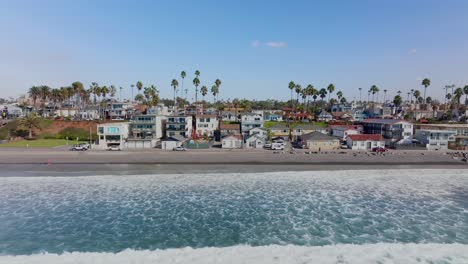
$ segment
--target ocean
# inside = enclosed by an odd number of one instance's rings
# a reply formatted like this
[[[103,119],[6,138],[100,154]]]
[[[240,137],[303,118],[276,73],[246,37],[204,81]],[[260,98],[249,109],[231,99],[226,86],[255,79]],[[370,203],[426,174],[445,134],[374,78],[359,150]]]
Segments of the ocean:
[[[0,177],[0,263],[256,263],[468,263],[468,170],[432,169],[387,169],[383,170],[349,170],[277,172],[244,172],[160,174],[130,175],[71,176],[64,171],[62,175],[30,177]]]

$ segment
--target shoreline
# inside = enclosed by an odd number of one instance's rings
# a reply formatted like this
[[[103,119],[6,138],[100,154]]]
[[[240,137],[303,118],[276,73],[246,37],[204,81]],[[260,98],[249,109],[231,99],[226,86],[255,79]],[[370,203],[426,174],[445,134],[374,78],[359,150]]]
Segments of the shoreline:
[[[414,152],[410,151],[379,154],[363,152],[349,152],[308,154],[304,151],[297,151],[292,154],[288,152],[275,154],[270,151],[223,151],[189,150],[185,152],[172,152],[154,150],[113,152],[99,151],[74,152],[61,149],[11,150],[0,150],[0,176],[58,176],[66,174],[72,176],[110,175],[171,174],[200,173],[232,173],[304,171],[339,170],[366,170],[403,169],[464,169],[468,168],[468,163],[455,159],[452,154],[445,152]]]

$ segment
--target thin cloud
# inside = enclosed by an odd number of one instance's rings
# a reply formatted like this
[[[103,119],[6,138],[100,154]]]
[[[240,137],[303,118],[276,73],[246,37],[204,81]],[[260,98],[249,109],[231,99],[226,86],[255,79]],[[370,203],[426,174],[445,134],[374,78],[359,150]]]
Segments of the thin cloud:
[[[253,48],[257,48],[261,46],[261,42],[257,40],[253,40],[255,41],[252,41],[251,45]]]
[[[409,53],[410,54],[416,54],[417,53],[417,49],[414,48],[410,50]]]
[[[287,43],[285,42],[268,42],[264,45],[266,45],[273,48],[282,48],[287,47]]]

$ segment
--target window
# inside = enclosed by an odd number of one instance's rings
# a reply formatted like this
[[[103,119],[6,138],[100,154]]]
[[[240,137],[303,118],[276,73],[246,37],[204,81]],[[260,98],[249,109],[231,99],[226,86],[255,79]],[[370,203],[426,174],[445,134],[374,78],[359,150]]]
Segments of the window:
[[[100,134],[103,134],[104,132],[104,127],[99,127],[99,129],[98,129]]]
[[[108,127],[108,131],[107,132],[111,134],[114,134],[119,133],[119,128],[117,127]]]

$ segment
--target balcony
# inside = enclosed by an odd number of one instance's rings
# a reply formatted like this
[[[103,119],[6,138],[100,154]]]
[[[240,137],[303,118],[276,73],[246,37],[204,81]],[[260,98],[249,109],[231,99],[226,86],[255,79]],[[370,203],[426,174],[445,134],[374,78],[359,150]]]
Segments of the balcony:
[[[188,128],[184,127],[167,127],[166,130],[169,131],[188,131]]]

